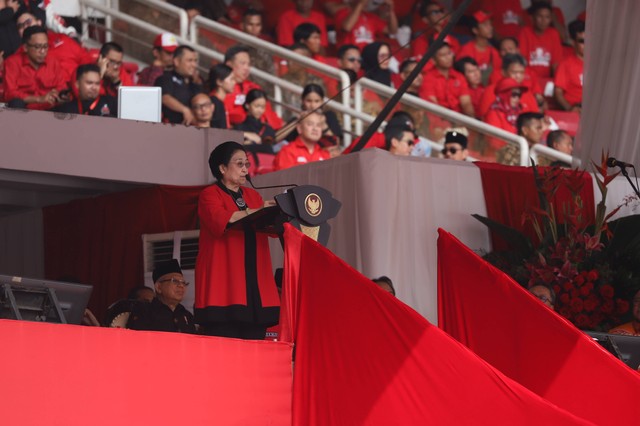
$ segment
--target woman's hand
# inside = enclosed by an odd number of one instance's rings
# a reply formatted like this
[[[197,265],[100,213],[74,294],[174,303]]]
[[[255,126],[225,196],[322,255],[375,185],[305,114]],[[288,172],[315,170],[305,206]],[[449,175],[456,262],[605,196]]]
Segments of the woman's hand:
[[[263,206],[264,208],[271,207],[275,206],[276,204],[275,200],[265,200]]]

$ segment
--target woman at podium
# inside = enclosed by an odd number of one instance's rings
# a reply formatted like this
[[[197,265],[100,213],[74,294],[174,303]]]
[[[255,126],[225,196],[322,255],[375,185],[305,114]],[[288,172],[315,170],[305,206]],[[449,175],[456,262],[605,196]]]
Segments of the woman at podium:
[[[201,226],[198,254],[195,271],[195,319],[202,327],[205,334],[210,335],[248,339],[264,339],[267,327],[277,324],[279,317],[279,298],[272,271],[267,235],[258,233],[246,226],[243,230],[227,229],[228,224],[236,222],[264,207],[274,205],[273,201],[264,202],[257,191],[244,186],[250,164],[243,146],[235,142],[225,142],[214,149],[209,158],[210,169],[217,182],[202,191],[199,198],[198,212]]]

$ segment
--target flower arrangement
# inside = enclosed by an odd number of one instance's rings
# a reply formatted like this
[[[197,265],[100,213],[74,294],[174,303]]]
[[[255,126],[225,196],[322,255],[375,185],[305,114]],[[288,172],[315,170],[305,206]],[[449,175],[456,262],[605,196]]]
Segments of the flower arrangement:
[[[552,288],[556,294],[555,310],[581,329],[605,331],[622,322],[629,311],[628,299],[635,289],[640,288],[640,260],[637,254],[640,250],[640,216],[631,216],[612,222],[608,221],[622,205],[607,214],[605,204],[608,185],[619,173],[610,174],[606,162],[607,155],[603,154],[601,164],[594,164],[596,181],[603,198],[596,207],[595,223],[588,223],[587,216],[580,194],[584,184],[584,170],[565,170],[555,167],[539,169],[533,164],[534,176],[539,198],[539,207],[534,207],[523,214],[522,223],[531,222],[539,243],[535,243],[519,231],[478,215],[473,216],[504,237],[510,247],[509,251],[489,253],[484,257],[528,289],[538,284]],[[552,200],[560,187],[566,187],[571,194],[569,202],[564,204],[561,212],[556,212]]]

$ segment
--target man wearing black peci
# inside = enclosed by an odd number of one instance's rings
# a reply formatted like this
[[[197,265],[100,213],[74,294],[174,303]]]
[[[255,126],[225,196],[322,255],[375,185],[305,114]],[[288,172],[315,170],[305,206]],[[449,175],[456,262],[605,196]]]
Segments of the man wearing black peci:
[[[79,94],[72,100],[62,104],[55,108],[55,112],[60,112],[87,115],[117,117],[117,100],[109,95],[99,95],[101,82],[100,75],[100,70],[98,66],[94,64],[87,64],[78,67],[76,73],[76,79],[75,83]]]
[[[180,303],[184,297],[185,291],[189,283],[185,281],[181,268],[177,260],[173,259],[158,264],[154,270],[153,274],[156,296],[150,303],[139,303],[134,306],[127,324],[126,328],[137,330],[176,332],[196,334],[196,330],[193,315]]]

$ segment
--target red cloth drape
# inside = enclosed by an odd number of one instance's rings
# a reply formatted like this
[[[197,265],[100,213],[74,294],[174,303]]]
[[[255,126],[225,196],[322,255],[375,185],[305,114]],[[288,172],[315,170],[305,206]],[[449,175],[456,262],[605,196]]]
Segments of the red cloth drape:
[[[504,425],[519,424],[552,425],[590,424],[544,400],[500,373],[400,301],[379,288],[326,249],[288,225],[285,234],[285,265],[283,298],[281,316],[284,337],[296,342],[296,352],[293,391],[293,424],[302,426],[325,425],[354,425],[489,424]]]
[[[441,230],[438,245],[438,321],[441,328],[503,373],[544,398],[576,415],[600,425],[637,425],[640,414],[637,398],[640,393],[640,375],[626,366],[566,320],[548,308],[508,276],[483,260],[449,233]]]
[[[197,224],[197,204],[198,196],[203,187],[188,187],[156,186],[85,199],[75,200],[65,204],[43,208],[45,263],[45,274],[48,279],[72,278],[94,286],[89,308],[101,319],[107,307],[111,303],[126,296],[130,289],[144,283],[142,234],[195,229]]]
[[[537,244],[538,241],[531,223],[522,224],[522,214],[533,206],[539,207],[539,199],[534,179],[532,167],[522,167],[506,166],[493,163],[475,162],[481,172],[482,185],[487,209],[487,214],[490,219],[519,230],[529,237]],[[586,223],[593,224],[595,219],[595,204],[592,178],[586,172],[583,177],[584,185],[580,194],[583,202]],[[570,201],[571,197],[569,190],[565,187],[561,187],[557,192],[553,200],[553,204],[559,223],[563,223],[564,219],[563,213],[565,205]],[[492,234],[492,242],[494,250],[504,250],[508,248],[505,242],[499,237]],[[563,173],[573,173],[568,170]],[[539,168],[541,172],[543,168]]]
[[[291,425],[291,367],[292,345],[280,342],[249,341],[172,333],[152,332],[7,320],[0,320],[0,339],[4,350],[0,351],[0,364],[11,368],[3,368],[0,392],[0,408],[3,425],[111,426],[118,425]]]

